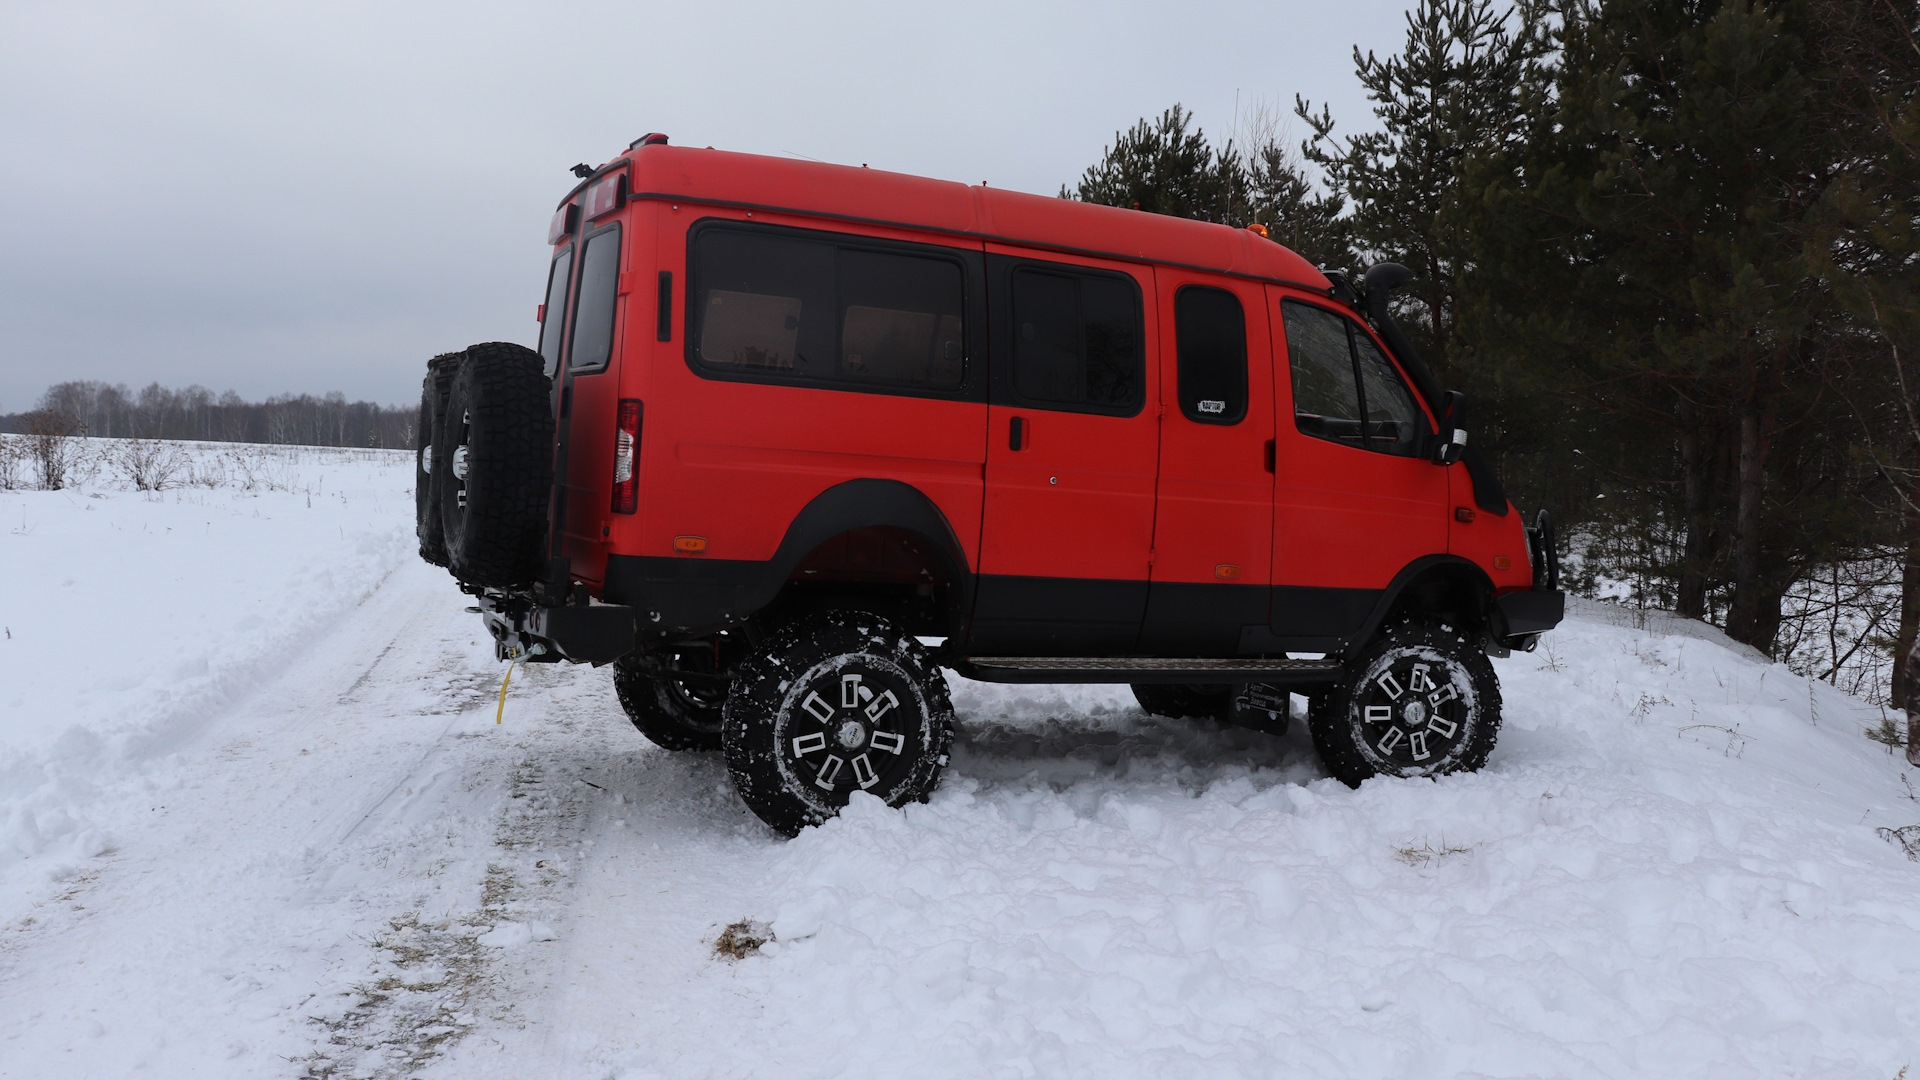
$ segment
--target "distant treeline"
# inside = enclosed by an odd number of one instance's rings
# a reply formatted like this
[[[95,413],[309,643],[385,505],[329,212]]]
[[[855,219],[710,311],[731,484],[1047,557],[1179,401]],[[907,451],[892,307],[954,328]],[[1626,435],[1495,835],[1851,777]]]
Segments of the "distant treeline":
[[[82,434],[112,438],[147,438],[328,446],[412,448],[416,410],[347,400],[343,394],[273,396],[262,402],[248,402],[231,390],[218,395],[200,385],[177,390],[153,384],[135,393],[126,386],[92,381],[69,381],[49,387],[32,413],[0,415],[0,431],[19,433],[28,431],[33,414],[57,416],[76,422]]]

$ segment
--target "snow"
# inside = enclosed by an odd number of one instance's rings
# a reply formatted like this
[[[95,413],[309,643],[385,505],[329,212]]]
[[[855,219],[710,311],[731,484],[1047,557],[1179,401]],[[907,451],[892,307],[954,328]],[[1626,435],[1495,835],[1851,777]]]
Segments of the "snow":
[[[531,665],[515,675],[504,725],[492,723],[501,669],[451,580],[412,556],[407,456],[291,451],[274,487],[0,494],[0,793],[0,1076],[739,1077],[747,1076],[1892,1077],[1920,1057],[1920,867],[1877,831],[1920,823],[1920,802],[1900,758],[1862,735],[1882,714],[1690,623],[1583,603],[1538,652],[1496,661],[1508,710],[1500,746],[1485,772],[1435,782],[1374,780],[1355,792],[1325,777],[1306,739],[1145,717],[1123,687],[1005,687],[951,680],[961,724],[945,783],[928,803],[897,812],[861,798],[839,818],[786,843],[740,807],[717,755],[666,753],[644,742],[618,712],[605,671]],[[773,938],[738,959],[714,951],[723,927],[762,922]]]

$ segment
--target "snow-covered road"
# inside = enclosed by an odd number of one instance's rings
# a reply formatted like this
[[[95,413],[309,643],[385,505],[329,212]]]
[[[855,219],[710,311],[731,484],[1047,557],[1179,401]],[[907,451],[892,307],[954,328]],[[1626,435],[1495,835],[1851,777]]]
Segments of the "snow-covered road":
[[[499,667],[449,579],[408,554],[405,460],[353,474],[334,504],[289,492],[223,497],[0,495],[0,574],[0,622],[33,650],[0,651],[0,704],[36,722],[0,721],[0,932],[0,1077],[427,1077],[1397,1077],[1892,1076],[1920,1057],[1920,867],[1875,830],[1920,822],[1901,761],[1861,735],[1879,713],[1729,646],[1709,629],[1585,608],[1540,652],[1499,662],[1509,723],[1488,771],[1438,782],[1373,782],[1353,792],[1323,777],[1302,731],[1280,737],[1145,718],[1122,688],[995,687],[953,680],[961,728],[946,782],[929,804],[895,813],[870,802],[785,843],[738,805],[717,755],[664,753],[620,717],[605,671],[530,666],[515,676],[504,725],[493,725]],[[142,629],[146,608],[55,618],[62,591],[124,592],[102,552],[135,573],[186,507],[202,513],[204,565],[172,561],[195,640],[220,643],[210,665],[177,662],[192,646]],[[304,597],[308,613],[290,641],[229,580]],[[714,954],[720,928],[743,918],[771,925],[775,940],[737,962]],[[125,686],[78,671],[106,649]],[[284,565],[254,551],[272,541],[310,549]]]

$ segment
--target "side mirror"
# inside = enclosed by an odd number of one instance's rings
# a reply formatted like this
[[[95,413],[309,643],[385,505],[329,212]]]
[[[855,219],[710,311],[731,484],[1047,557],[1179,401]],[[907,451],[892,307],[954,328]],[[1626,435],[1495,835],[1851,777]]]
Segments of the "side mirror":
[[[1448,391],[1442,396],[1438,418],[1440,431],[1433,441],[1429,458],[1437,465],[1448,466],[1456,462],[1464,451],[1467,441],[1467,432],[1461,427],[1466,399],[1464,394],[1458,391]]]

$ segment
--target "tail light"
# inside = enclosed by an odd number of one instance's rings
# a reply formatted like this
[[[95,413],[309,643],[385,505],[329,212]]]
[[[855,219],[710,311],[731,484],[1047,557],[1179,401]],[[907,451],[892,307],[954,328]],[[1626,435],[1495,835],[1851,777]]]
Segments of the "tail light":
[[[637,460],[641,422],[642,402],[631,399],[624,399],[619,402],[615,446],[611,508],[614,513],[631,514],[637,510],[638,481]]]

